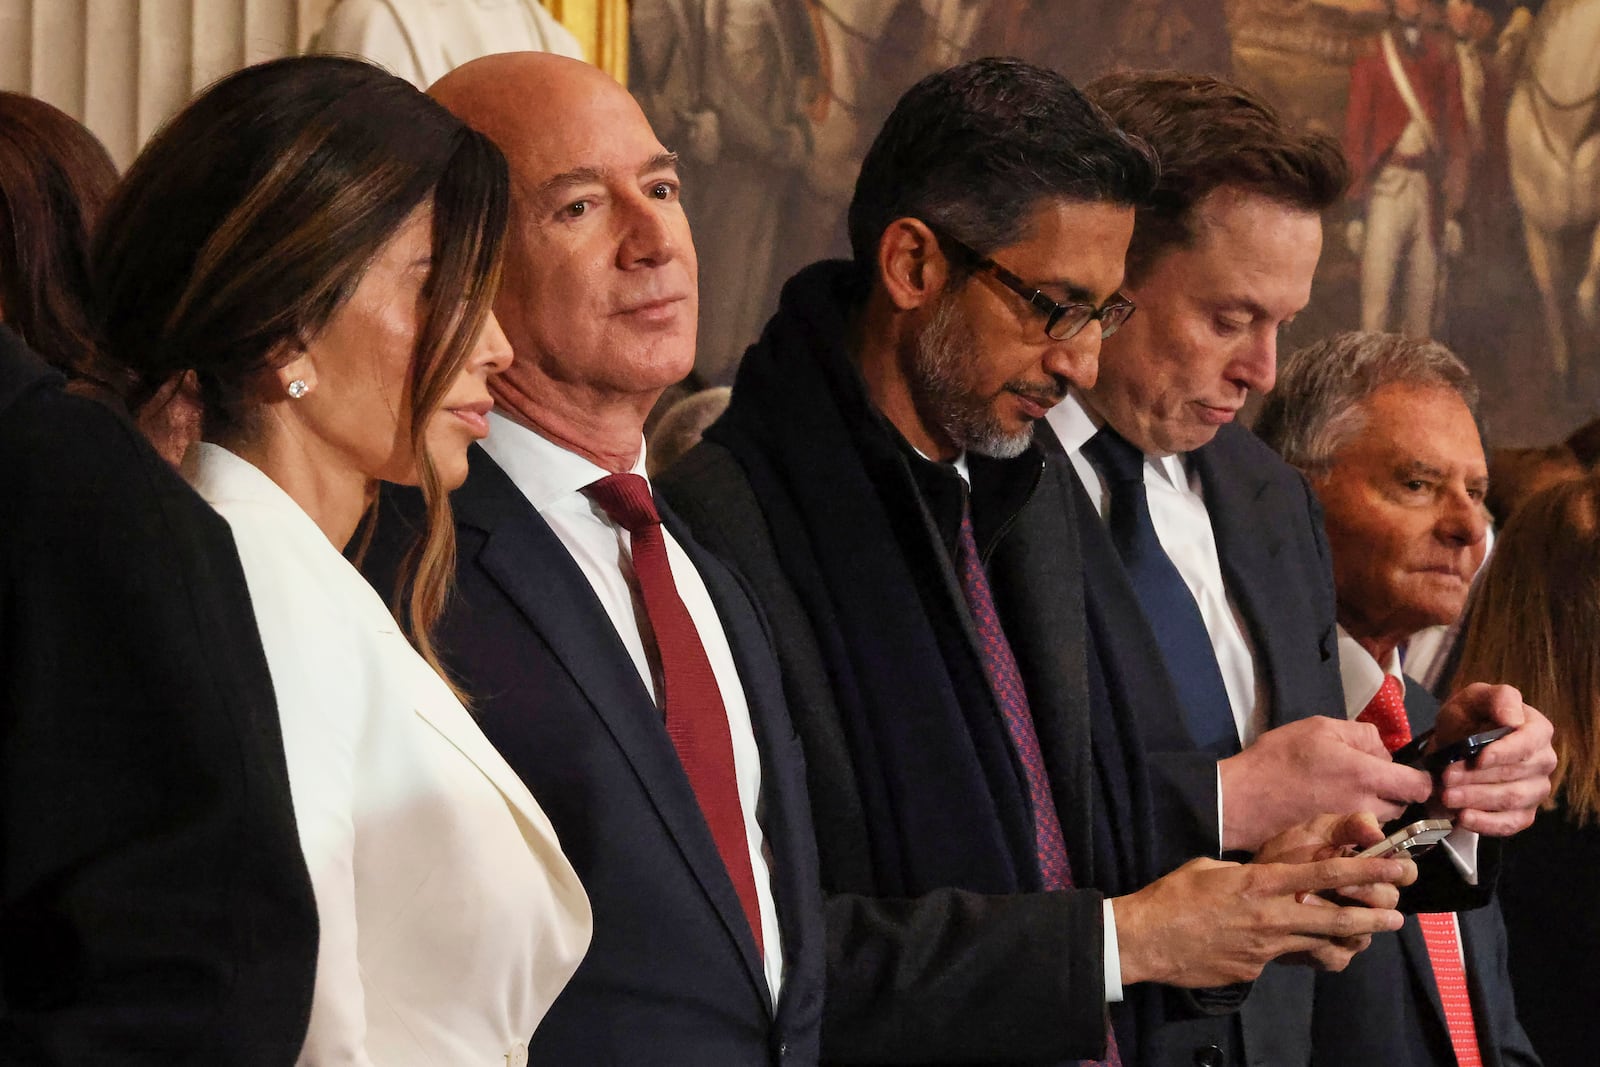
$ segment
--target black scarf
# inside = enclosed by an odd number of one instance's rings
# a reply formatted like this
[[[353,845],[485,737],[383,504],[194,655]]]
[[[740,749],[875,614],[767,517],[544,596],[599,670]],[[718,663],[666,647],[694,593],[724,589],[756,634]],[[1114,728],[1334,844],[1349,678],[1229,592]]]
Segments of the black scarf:
[[[826,665],[853,760],[872,848],[877,885],[853,888],[888,896],[915,895],[946,886],[999,894],[1039,888],[1026,790],[973,640],[942,528],[918,483],[937,477],[872,406],[848,349],[850,319],[866,300],[865,277],[850,263],[821,263],[806,269],[785,285],[778,312],[742,360],[728,412],[704,436],[734,453],[761,504],[781,565],[809,618]],[[1016,463],[1039,465],[1038,454],[1030,454]]]

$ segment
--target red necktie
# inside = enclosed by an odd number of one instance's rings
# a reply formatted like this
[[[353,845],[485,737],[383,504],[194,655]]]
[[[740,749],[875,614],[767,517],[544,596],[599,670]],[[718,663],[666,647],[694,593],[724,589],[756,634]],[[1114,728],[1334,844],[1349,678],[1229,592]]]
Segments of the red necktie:
[[[662,669],[665,725],[754,934],[758,951],[764,951],[758,899],[737,784],[728,716],[712,669],[692,619],[677,590],[669,564],[664,533],[647,481],[634,473],[612,474],[584,488],[583,492],[630,535],[633,567],[658,650]]]
[[[1450,1039],[1458,1067],[1481,1067],[1482,1063],[1467,983],[1463,955],[1454,913],[1417,914],[1440,996]],[[1357,719],[1375,725],[1385,746],[1392,752],[1411,741],[1411,728],[1405,712],[1402,685],[1396,677],[1387,674],[1381,687]]]

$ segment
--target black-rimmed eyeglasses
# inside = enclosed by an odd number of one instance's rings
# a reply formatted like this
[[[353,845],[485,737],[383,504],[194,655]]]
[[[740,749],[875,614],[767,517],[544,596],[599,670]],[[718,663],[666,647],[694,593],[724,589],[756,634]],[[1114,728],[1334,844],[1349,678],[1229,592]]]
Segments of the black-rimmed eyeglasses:
[[[960,240],[940,230],[934,230],[935,235],[941,244],[947,243],[966,255],[975,271],[987,271],[1006,287],[1046,316],[1045,331],[1048,337],[1057,341],[1065,341],[1075,336],[1092,321],[1100,321],[1102,338],[1112,336],[1134,312],[1136,305],[1121,293],[1115,294],[1099,307],[1083,302],[1058,303],[1043,292],[989,258],[981,255]]]

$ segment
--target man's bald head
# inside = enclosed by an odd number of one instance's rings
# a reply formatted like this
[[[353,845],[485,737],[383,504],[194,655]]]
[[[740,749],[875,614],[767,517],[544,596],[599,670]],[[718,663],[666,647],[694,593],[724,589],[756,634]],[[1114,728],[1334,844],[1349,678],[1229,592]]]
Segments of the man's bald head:
[[[513,194],[504,275],[495,311],[516,353],[516,364],[497,380],[497,396],[510,414],[555,440],[601,459],[603,466],[625,461],[624,447],[638,451],[644,417],[663,389],[686,376],[693,367],[697,311],[696,260],[680,202],[676,158],[661,145],[633,97],[609,75],[585,63],[544,53],[521,52],[486,56],[453,70],[429,90],[442,105],[500,146],[511,168]]]
[[[535,141],[570,120],[582,121],[595,107],[639,110],[630,95],[609,74],[585,62],[544,52],[514,52],[483,56],[453,70],[429,87],[428,93],[468,125],[494,140],[511,159],[514,172],[518,165],[513,153]]]

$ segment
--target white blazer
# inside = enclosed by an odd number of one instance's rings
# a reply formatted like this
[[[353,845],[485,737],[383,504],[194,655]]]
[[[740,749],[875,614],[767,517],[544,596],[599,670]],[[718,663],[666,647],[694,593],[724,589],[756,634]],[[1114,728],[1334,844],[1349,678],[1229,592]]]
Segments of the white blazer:
[[[236,540],[276,692],[296,819],[318,906],[320,939],[313,1006],[300,1064],[395,1067],[516,1067],[526,1061],[526,1042],[581,960],[591,934],[590,904],[545,815],[444,682],[411,647],[380,598],[291,497],[256,467],[218,446],[200,444],[188,456],[184,472],[199,493],[229,522]]]

